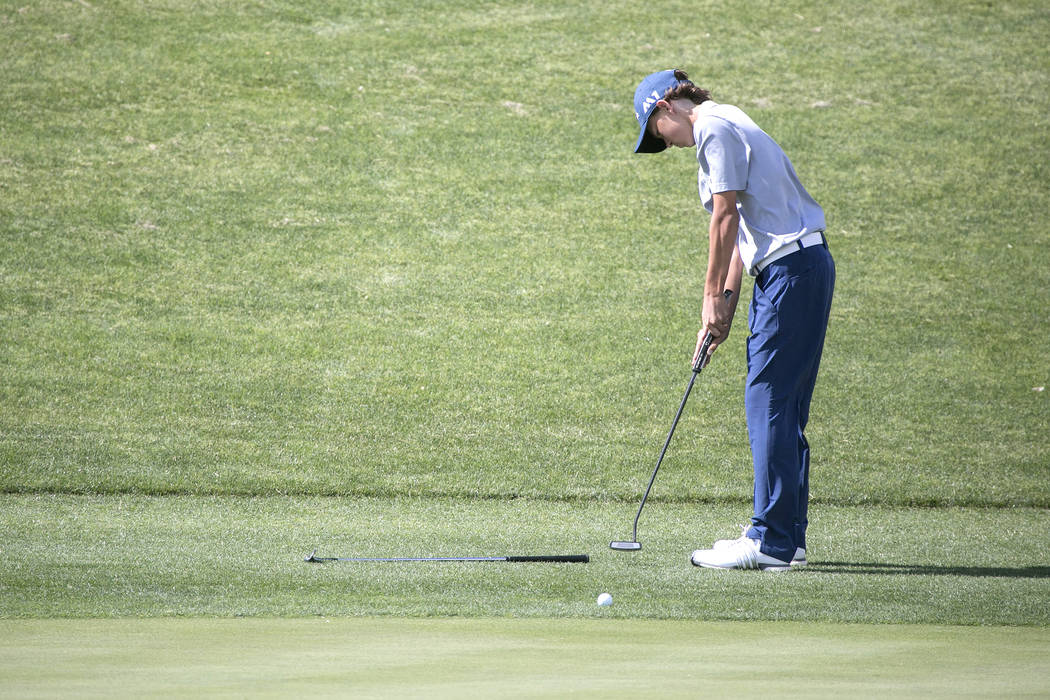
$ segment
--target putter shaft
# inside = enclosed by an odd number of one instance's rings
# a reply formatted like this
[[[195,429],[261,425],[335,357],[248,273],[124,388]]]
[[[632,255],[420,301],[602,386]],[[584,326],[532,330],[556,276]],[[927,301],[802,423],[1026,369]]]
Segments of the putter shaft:
[[[701,346],[693,364],[691,377],[653,471],[643,496],[634,520],[633,529],[633,539],[631,543],[619,542],[610,542],[610,547],[617,550],[628,551],[641,549],[637,533],[639,520],[660,467],[697,377],[706,365],[709,359],[708,351],[713,340],[712,334],[707,332],[701,342]],[[733,294],[732,290],[724,290],[724,297],[727,301]]]

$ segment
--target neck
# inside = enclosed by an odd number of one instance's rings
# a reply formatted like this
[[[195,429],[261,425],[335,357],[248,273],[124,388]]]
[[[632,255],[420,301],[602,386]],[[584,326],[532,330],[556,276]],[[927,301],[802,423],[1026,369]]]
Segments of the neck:
[[[708,107],[715,104],[712,100],[706,100],[705,102],[698,104],[690,103],[691,105],[688,114],[691,124],[695,124],[700,119],[702,111]]]

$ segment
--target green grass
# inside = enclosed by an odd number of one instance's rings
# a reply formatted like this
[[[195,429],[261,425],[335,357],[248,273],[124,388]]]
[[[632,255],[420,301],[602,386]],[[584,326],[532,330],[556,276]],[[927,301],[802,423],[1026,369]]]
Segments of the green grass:
[[[828,694],[879,688],[948,694],[953,673],[969,688],[1039,692],[1047,668],[1016,652],[1010,639],[1046,647],[1050,421],[1049,305],[1050,17],[1043,2],[775,2],[741,3],[478,2],[125,0],[0,2],[0,412],[0,625],[13,635],[0,660],[0,690],[29,695],[97,691],[107,664],[146,684],[136,659],[94,653],[108,633],[214,635],[213,644],[249,628],[263,640],[318,621],[109,621],[106,617],[481,617],[493,621],[335,620],[347,633],[472,635],[487,625],[536,640],[570,617],[573,625],[664,635],[673,623],[708,631],[725,650],[718,689],[733,692],[750,639],[810,630],[855,665],[814,667]],[[744,319],[695,390],[642,523],[643,553],[610,553],[607,540],[624,536],[684,385],[698,321],[707,218],[698,205],[691,152],[635,157],[631,93],[643,74],[673,65],[684,68],[718,100],[742,106],[783,145],[828,217],[839,282],[808,435],[814,450],[811,568],[780,577],[696,571],[685,562],[691,548],[729,534],[749,514],[750,462],[743,419]],[[307,567],[300,559],[315,545],[332,554],[591,553],[587,566]],[[210,694],[248,693],[261,656],[234,657],[237,681],[211,657],[167,657],[170,694],[194,694],[178,666],[201,667]],[[82,634],[81,670],[34,687],[23,671],[36,629],[46,646]],[[904,649],[991,649],[1003,673],[979,673],[984,659],[901,667],[890,639],[905,640]],[[633,689],[581,651],[567,657],[586,671],[581,694]],[[688,637],[669,635],[676,660],[703,654]],[[468,681],[452,669],[432,690],[454,694]],[[389,683],[412,694],[415,670],[401,665]],[[667,664],[667,694],[691,692]],[[497,644],[485,664],[507,666],[506,645]],[[618,601],[604,612],[592,602],[605,589]],[[323,663],[321,685],[348,680]],[[857,623],[917,623],[873,632]],[[837,627],[778,627],[786,620]],[[710,619],[749,624],[699,627]]]
[[[721,100],[740,104],[781,141],[827,213],[840,279],[811,431],[817,464],[816,499],[840,504],[1050,506],[1047,395],[1031,389],[1048,384],[1046,228],[1049,91],[1045,42],[1050,20],[1038,1],[991,9],[983,4],[886,2],[715,7],[666,36],[677,5],[645,11],[603,3],[368,4],[81,3],[45,2],[0,10],[6,81],[0,88],[0,336],[0,488],[7,492],[512,496],[632,500],[684,385],[698,315],[706,217],[696,205],[693,155],[633,156],[631,94],[639,75],[672,62],[686,67]],[[701,469],[668,469],[661,485],[682,502],[749,499],[741,394],[745,325],[742,319],[684,422],[672,457]]]
[[[0,683],[17,697],[182,697],[332,697],[642,697],[751,696],[755,693],[754,657],[759,647],[767,669],[763,693],[779,697],[892,696],[896,697],[1041,696],[1050,677],[1050,640],[1045,629],[865,626],[619,621],[316,619],[302,620],[106,620],[0,621]]]
[[[634,504],[568,503],[526,499],[496,500],[409,498],[384,499],[53,496],[6,496],[0,499],[0,529],[7,534],[0,577],[0,608],[7,617],[291,616],[418,616],[623,618],[1050,626],[1050,567],[1039,554],[1050,546],[1050,513],[1041,509],[918,509],[871,507],[824,507],[813,515],[809,568],[780,575],[707,571],[688,565],[689,551],[718,537],[736,536],[730,523],[746,520],[747,506],[650,504],[640,525],[641,553],[619,553],[608,549],[608,540],[629,536]],[[524,554],[591,554],[589,564],[440,563],[306,564],[302,559],[316,547],[321,556],[498,556]],[[613,608],[601,609],[594,602],[601,591],[613,594]]]

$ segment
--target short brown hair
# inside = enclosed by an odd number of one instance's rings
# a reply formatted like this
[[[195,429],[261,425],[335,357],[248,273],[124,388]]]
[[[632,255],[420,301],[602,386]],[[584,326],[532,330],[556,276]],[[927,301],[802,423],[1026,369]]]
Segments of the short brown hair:
[[[703,89],[693,84],[689,79],[686,73],[680,70],[675,70],[674,75],[675,79],[681,82],[677,85],[670,89],[664,94],[663,99],[668,101],[678,99],[688,99],[698,105],[711,99],[709,91]]]

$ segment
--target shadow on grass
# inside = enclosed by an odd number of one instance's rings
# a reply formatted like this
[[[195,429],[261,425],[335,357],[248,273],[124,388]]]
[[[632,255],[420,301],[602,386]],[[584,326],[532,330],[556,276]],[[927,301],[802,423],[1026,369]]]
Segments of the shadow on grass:
[[[1050,578],[1050,566],[1036,566],[1012,568],[1004,567],[979,567],[897,564],[865,562],[811,562],[806,568],[811,571],[825,573],[912,575],[931,575],[1018,578]]]

